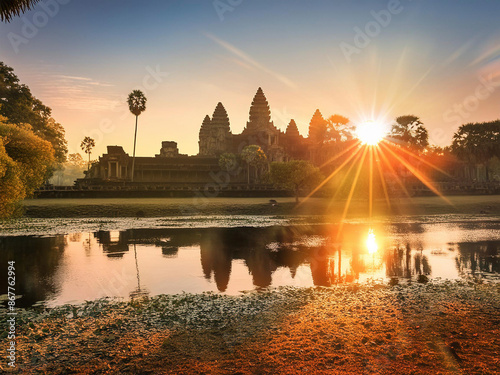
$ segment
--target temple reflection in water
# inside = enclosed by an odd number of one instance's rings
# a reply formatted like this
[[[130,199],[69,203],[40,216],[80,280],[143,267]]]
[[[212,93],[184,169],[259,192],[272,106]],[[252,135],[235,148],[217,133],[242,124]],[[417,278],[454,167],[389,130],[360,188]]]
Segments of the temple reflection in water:
[[[372,279],[409,282],[424,281],[433,278],[500,278],[500,241],[446,242],[442,233],[432,234],[429,228],[418,224],[393,224],[388,228],[371,228],[361,224],[345,225],[340,237],[337,225],[311,225],[284,227],[207,228],[139,229],[112,232],[104,231],[47,237],[0,237],[0,261],[15,260],[18,274],[23,276],[19,284],[20,306],[30,306],[39,301],[60,301],[88,299],[111,295],[127,298],[137,295],[152,295],[164,293],[199,292],[214,290],[233,294],[245,290],[285,285],[304,286],[328,286],[338,283],[365,281]],[[372,229],[375,244],[366,244]],[[467,229],[457,228],[457,234]],[[1,280],[4,289],[6,280]]]

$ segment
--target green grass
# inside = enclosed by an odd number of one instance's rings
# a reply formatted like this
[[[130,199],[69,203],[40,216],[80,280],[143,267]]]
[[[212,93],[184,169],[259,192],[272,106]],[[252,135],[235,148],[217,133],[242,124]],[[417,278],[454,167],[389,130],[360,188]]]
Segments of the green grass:
[[[333,218],[342,216],[346,202],[342,200],[332,200],[320,198],[313,198],[306,200],[302,200],[302,204],[297,207],[293,198],[276,198],[277,206],[270,205],[268,198],[110,198],[101,198],[97,199],[36,199],[24,201],[24,216],[35,218],[79,217],[134,217],[138,216],[155,217],[210,215],[325,215]],[[398,198],[392,200],[389,206],[385,200],[375,200],[373,210],[373,216],[457,214],[486,214],[490,216],[498,216],[500,212],[500,195],[488,195],[486,196],[455,196],[447,197],[448,202],[439,197]],[[354,200],[350,203],[347,218],[367,217],[369,212],[367,200]]]

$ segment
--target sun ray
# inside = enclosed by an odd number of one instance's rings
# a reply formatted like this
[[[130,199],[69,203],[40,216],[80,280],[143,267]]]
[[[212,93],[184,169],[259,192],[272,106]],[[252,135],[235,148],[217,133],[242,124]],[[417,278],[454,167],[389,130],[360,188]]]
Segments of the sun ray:
[[[382,149],[379,147],[379,154],[382,158],[383,162],[384,162],[391,172],[392,175],[407,197],[411,199],[411,195],[410,194],[401,180],[394,169],[387,157],[384,153]]]
[[[353,183],[350,190],[348,198],[346,202],[342,216],[339,223],[339,228],[337,234],[337,240],[339,239],[343,226],[343,222],[345,219],[347,215],[349,208],[357,183],[366,155],[368,149],[369,148],[365,147],[359,163]]]
[[[348,176],[350,176],[352,170],[356,165],[357,161],[361,158],[362,154],[360,151],[365,149],[365,147],[361,147],[363,148],[360,148],[355,159],[354,159],[349,167],[346,172],[345,177],[341,182],[337,190],[332,198],[330,203],[328,207],[330,208],[334,202],[341,190],[344,185],[348,180]]]
[[[445,197],[425,176],[403,158],[398,155],[385,144],[381,143],[381,145],[387,150],[417,178],[433,192],[440,197],[446,202],[451,205],[453,205],[450,200]]]
[[[351,105],[354,111],[359,115],[363,113],[363,109],[359,99],[362,95],[360,91],[359,86],[355,84],[355,80],[351,77],[353,73],[345,72],[340,70],[337,63],[331,57],[327,57],[335,73],[336,77],[338,77],[338,87],[336,87],[348,97],[348,101]]]
[[[314,189],[297,205],[297,207],[301,205],[315,193],[322,187],[330,180],[346,165],[358,154],[361,149],[362,148],[358,148],[355,152],[350,155],[344,162],[327,177]]]
[[[418,160],[434,169],[439,172],[440,172],[449,177],[453,177],[451,175],[438,167],[429,162],[422,158],[418,155],[410,151],[403,148],[399,148],[399,150],[407,154],[408,155],[418,159]],[[386,143],[390,145],[395,143],[386,140]]]
[[[369,147],[369,218],[371,221],[373,210],[373,151],[374,146],[370,146],[372,147]]]
[[[396,101],[388,108],[387,113],[389,113],[400,103],[407,99],[413,92],[422,82],[434,68],[434,65],[428,69],[412,87],[407,91],[406,91],[404,95],[399,98],[400,99]]]
[[[360,145],[361,142],[358,139],[356,142],[344,150],[334,156],[327,161],[322,164],[319,168],[321,169],[322,168],[328,164],[334,161],[343,155],[348,152],[355,147]]]
[[[389,208],[391,208],[391,205],[387,187],[380,163],[375,163],[377,164],[377,168],[379,173],[381,182],[383,189],[385,198]],[[374,148],[375,157],[376,159],[380,159],[379,150],[379,146],[378,146]]]
[[[388,84],[386,90],[386,100],[382,104],[381,112],[387,117],[390,112],[390,103],[393,103],[397,97],[397,95],[402,91],[398,88],[398,84],[404,81],[403,78],[403,72],[406,62],[407,55],[409,50],[408,46],[405,46],[398,60],[394,66],[392,78]]]

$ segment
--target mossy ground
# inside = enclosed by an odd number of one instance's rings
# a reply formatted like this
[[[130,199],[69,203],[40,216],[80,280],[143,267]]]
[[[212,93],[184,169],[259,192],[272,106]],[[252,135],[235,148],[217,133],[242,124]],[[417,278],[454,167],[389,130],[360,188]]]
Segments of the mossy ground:
[[[293,198],[276,198],[277,205],[271,205],[268,198],[120,198],[114,199],[100,198],[98,199],[36,199],[24,201],[24,216],[36,218],[102,217],[154,217],[200,215],[324,215],[334,218],[341,216],[345,206],[345,200],[334,200],[319,198],[302,199],[301,204],[297,206]],[[390,207],[385,200],[375,200],[374,205],[374,215],[386,216],[395,215],[426,215],[459,213],[464,214],[485,214],[500,215],[500,196],[487,195],[485,196],[456,196],[446,197],[447,201],[440,197],[430,197],[396,198],[390,201]],[[353,200],[347,217],[362,217],[368,215],[368,202],[364,200]]]
[[[78,307],[64,306],[47,312],[30,310],[19,314],[18,373],[39,374],[95,373],[100,374],[274,374],[318,373],[349,374],[500,374],[500,285],[465,282],[442,282],[399,286],[375,285],[344,285],[328,288],[299,289],[287,288],[235,297],[214,294],[159,296],[142,302],[124,303],[96,301]]]

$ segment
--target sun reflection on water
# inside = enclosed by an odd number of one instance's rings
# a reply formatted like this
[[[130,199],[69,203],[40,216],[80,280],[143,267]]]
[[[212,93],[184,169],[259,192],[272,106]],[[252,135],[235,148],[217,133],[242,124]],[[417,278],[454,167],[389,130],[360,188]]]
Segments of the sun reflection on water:
[[[373,254],[377,252],[378,250],[378,245],[376,241],[376,237],[374,232],[373,229],[369,229],[368,236],[366,242],[366,246],[368,250],[369,254]]]

